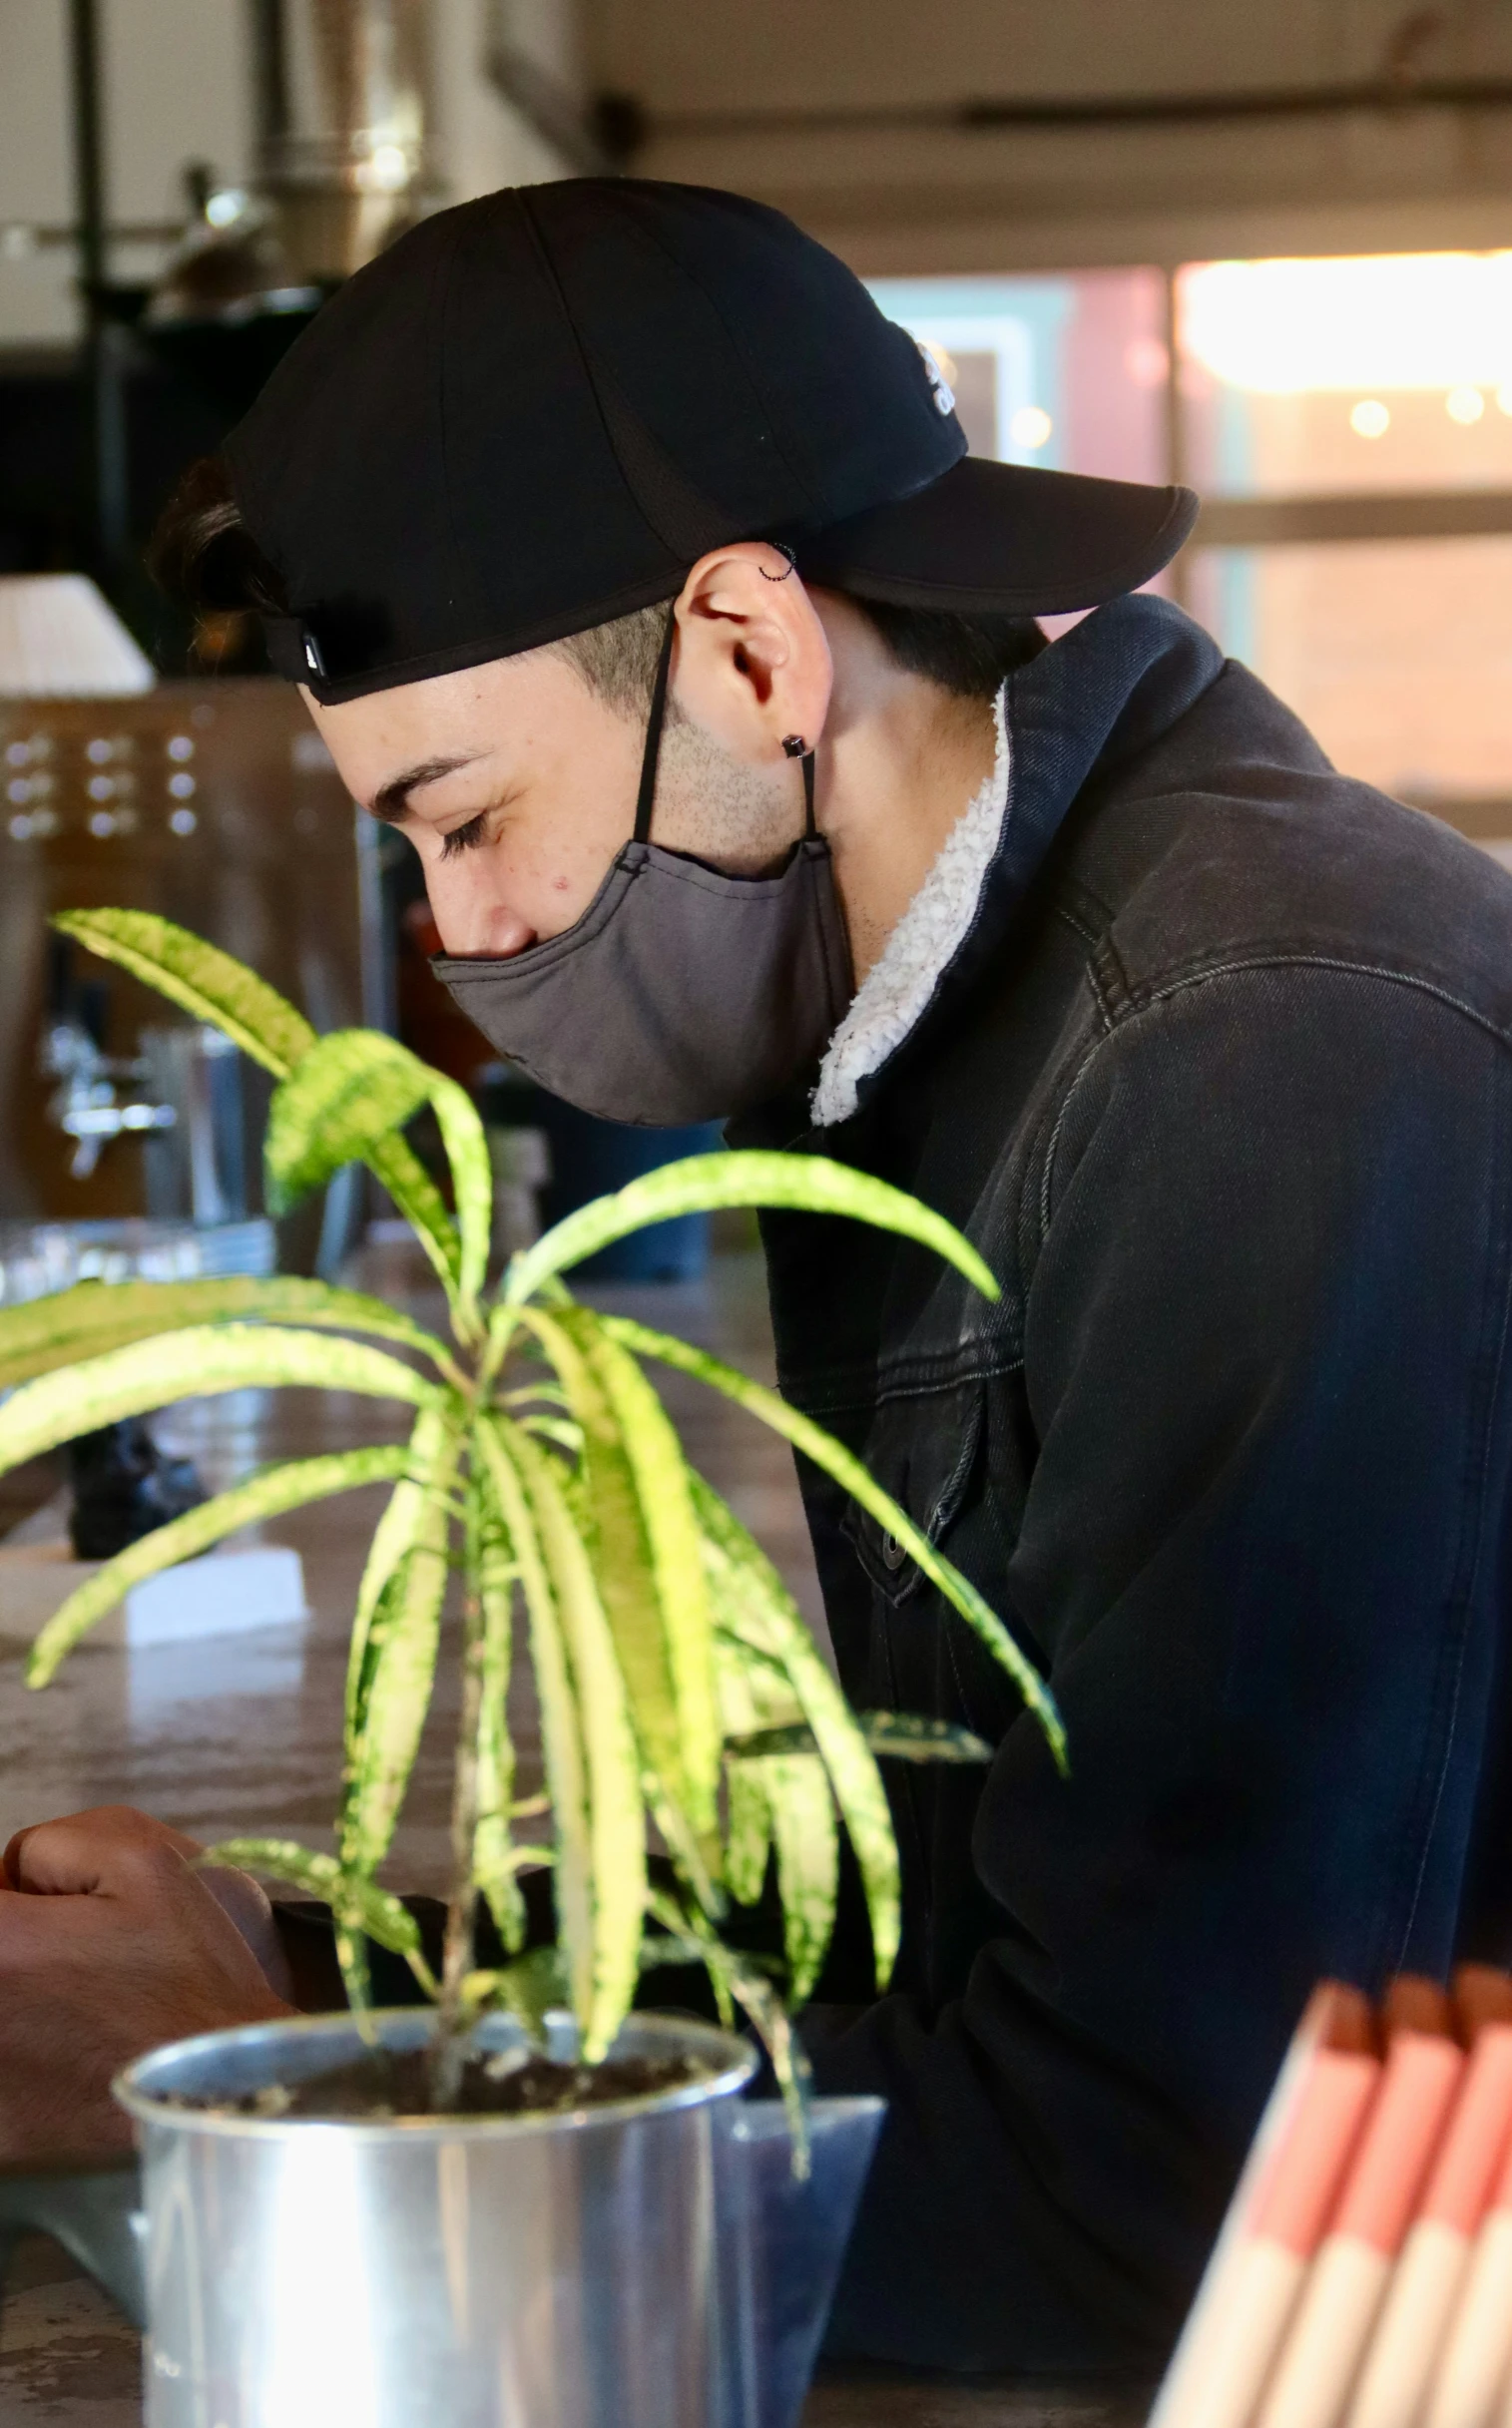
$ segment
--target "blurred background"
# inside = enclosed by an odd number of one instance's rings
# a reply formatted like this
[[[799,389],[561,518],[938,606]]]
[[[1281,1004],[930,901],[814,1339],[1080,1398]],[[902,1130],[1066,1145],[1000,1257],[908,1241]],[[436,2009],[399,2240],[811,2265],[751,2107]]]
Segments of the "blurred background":
[[[1332,756],[1512,862],[1512,0],[0,0],[0,1306],[85,1276],[291,1268],[414,1293],[390,1213],[353,1174],[276,1228],[260,1205],[260,1075],[129,981],[48,939],[50,910],[121,902],[170,914],[253,962],[321,1028],[379,1023],[476,1089],[494,1147],[501,1256],[567,1208],[696,1140],[585,1122],[494,1063],[429,975],[433,933],[408,845],[356,816],[294,695],[263,672],[254,628],[226,618],[194,637],[142,572],[145,538],[184,465],[216,444],[328,292],[420,214],[514,181],[628,172],[714,184],[778,205],[843,255],[941,362],[976,451],[1016,461],[1197,486],[1202,521],[1162,585],[1300,713]],[[369,1507],[284,1528],[303,1561],[304,1616],[252,1610],[228,1639],[230,1593],[205,1597],[205,1646],[85,1652],[49,1697],[15,1709],[4,1826],[114,1795],[213,1835],[241,1824],[318,1830],[328,1806],[345,1633]],[[223,1482],[275,1452],[350,1440],[352,1407],[312,1391],[286,1420],[247,1393],[154,1419],[154,1438],[113,1445],[117,1505],[141,1532],[152,1494]],[[644,1235],[589,1283],[769,1372],[759,1265],[749,1234],[690,1224]],[[0,1480],[0,1648],[18,1647],[83,1555],[60,1465]],[[786,1456],[680,1403],[704,1464],[775,1554],[813,1618],[819,1605]],[[445,1761],[421,1771],[399,1852],[412,1883],[439,1871]]]
[[[518,1221],[601,1178],[614,1144],[513,1089],[429,978],[430,928],[407,845],[358,830],[297,705],[266,679],[251,622],[227,618],[194,638],[142,572],[143,543],[182,466],[218,440],[330,289],[420,214],[511,181],[626,171],[726,185],[779,205],[845,256],[946,369],[974,449],[1010,460],[1197,485],[1203,520],[1163,585],[1299,711],[1335,760],[1512,855],[1512,0],[1281,0],[1265,11],[1178,0],[945,0],[943,5],[662,0],[0,0],[0,914],[8,984],[0,1016],[0,1220],[176,1220],[225,1230],[220,1252],[334,1267],[371,1210],[348,1191],[281,1241],[225,1227],[259,1217],[250,1083],[164,1036],[161,1009],[45,945],[43,914],[62,901],[127,900],[168,910],[252,957],[323,1026],[376,1020],[485,1092]]]

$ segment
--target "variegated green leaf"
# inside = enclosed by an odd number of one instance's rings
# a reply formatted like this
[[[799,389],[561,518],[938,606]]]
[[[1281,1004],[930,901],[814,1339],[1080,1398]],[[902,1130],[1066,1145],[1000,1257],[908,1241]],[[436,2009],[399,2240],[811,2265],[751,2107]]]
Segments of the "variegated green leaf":
[[[353,1872],[371,1874],[387,1853],[411,1773],[431,1696],[448,1571],[449,1495],[461,1441],[456,1428],[447,1427],[422,1485],[416,1487],[418,1507],[411,1543],[381,1590],[365,1634],[362,1667],[348,1743],[347,1773],[339,1830],[342,1864]]]
[[[531,1656],[540,1713],[541,1735],[555,1834],[555,1899],[557,1926],[567,1968],[571,2003],[581,2023],[593,2005],[596,1964],[588,1774],[580,1713],[556,1600],[529,1494],[515,1456],[515,1436],[506,1420],[483,1419],[476,1436],[483,1469],[518,1566],[530,1629]]]
[[[247,1525],[400,1473],[407,1455],[402,1447],[376,1447],[320,1456],[270,1469],[193,1509],[129,1546],[69,1596],[38,1636],[28,1663],[27,1685],[44,1688],[82,1637],[140,1581],[196,1556]]]
[[[493,1174],[481,1122],[465,1092],[455,1082],[434,1071],[395,1040],[374,1030],[335,1031],[311,1047],[273,1096],[264,1145],[269,1201],[276,1212],[285,1210],[344,1165],[366,1156],[428,1101],[434,1109],[453,1175],[461,1234],[455,1270],[463,1298],[473,1299],[482,1285],[490,1238]]]
[[[867,1901],[878,1987],[886,1988],[900,1940],[899,1859],[885,1790],[874,1758],[834,1679],[820,1657],[798,1609],[769,1560],[705,1478],[694,1476],[694,1489],[720,1627],[717,1645],[723,1702],[745,1734],[752,1725],[783,1724],[795,1706],[811,1729],[854,1850]]]
[[[577,1308],[530,1310],[525,1318],[553,1361],[583,1435],[581,1532],[591,1548],[595,1576],[625,1682],[642,1760],[687,1833],[694,1828],[693,1795],[687,1778],[668,1633],[658,1594],[658,1580],[635,1471],[621,1423],[592,1350],[600,1341],[590,1322],[580,1329]]]
[[[506,1950],[516,1955],[523,1944],[526,1916],[518,1882],[519,1854],[511,1839],[516,1757],[508,1723],[508,1698],[512,1667],[514,1594],[519,1572],[493,1496],[488,1496],[479,1520],[476,1583],[481,1608],[480,1710],[477,1746],[477,1821],[474,1841],[473,1880],[487,1903]]]
[[[268,1205],[274,1213],[285,1213],[343,1166],[359,1158],[371,1144],[407,1123],[427,1099],[429,1075],[425,1066],[394,1039],[363,1029],[342,1029],[318,1038],[275,1092],[270,1105],[263,1150]]]
[[[277,1078],[283,1079],[317,1040],[312,1026],[284,998],[235,958],[165,918],[122,908],[60,912],[51,923],[181,1006],[195,1018],[215,1026]],[[445,1283],[455,1279],[460,1255],[455,1230],[433,1183],[403,1139],[390,1137],[375,1141],[363,1159],[413,1227]]]
[[[550,1319],[577,1343],[602,1390],[634,1491],[653,1579],[656,1617],[665,1652],[657,1681],[670,1683],[677,1769],[670,1777],[660,1760],[656,1765],[701,1836],[715,1830],[721,1730],[714,1681],[711,1611],[700,1532],[680,1440],[657,1395],[632,1357],[609,1338],[590,1309],[573,1307]],[[615,1624],[614,1584],[619,1572],[611,1546],[601,1586]],[[590,1474],[599,1453],[598,1437],[584,1433]],[[632,1668],[619,1627],[615,1634],[630,1683]]]
[[[37,1375],[137,1340],[212,1321],[265,1321],[365,1334],[411,1346],[436,1361],[446,1358],[445,1345],[418,1324],[376,1298],[309,1279],[281,1275],[262,1278],[232,1276],[176,1282],[137,1280],[109,1283],[93,1280],[0,1311],[0,1388],[10,1388]]]
[[[510,1303],[528,1299],[546,1280],[644,1225],[691,1213],[729,1208],[778,1208],[849,1216],[917,1240],[950,1261],[990,1299],[999,1297],[998,1283],[979,1254],[952,1224],[905,1193],[826,1158],[762,1151],[740,1151],[686,1158],[635,1180],[620,1191],[576,1211],[513,1260],[504,1291]]]
[[[294,1842],[269,1837],[244,1836],[222,1840],[199,1857],[200,1867],[232,1866],[296,1888],[330,1906],[341,1934],[357,1933],[407,1960],[425,1995],[435,1997],[438,1984],[424,1957],[419,1923],[398,1897],[369,1881],[346,1872],[334,1857],[305,1849]]]
[[[729,1813],[725,1875],[731,1893],[741,1904],[753,1904],[760,1897],[764,1883],[771,1838],[770,1809],[759,1761],[732,1760],[728,1768]]]
[[[437,1187],[406,1141],[396,1134],[374,1142],[361,1160],[389,1195],[399,1213],[409,1221],[425,1254],[448,1293],[456,1286],[460,1269],[461,1249],[457,1230]]]
[[[766,1423],[830,1476],[896,1540],[940,1593],[965,1619],[1013,1681],[1039,1723],[1058,1768],[1066,1769],[1065,1729],[1058,1708],[1039,1673],[974,1586],[939,1553],[896,1501],[875,1482],[862,1463],[829,1434],[772,1392],[701,1349],[624,1317],[604,1317],[605,1330],[639,1355],[656,1358],[704,1381]]]
[[[569,1980],[560,1949],[553,1945],[533,1948],[508,1966],[475,1973],[464,1982],[464,2001],[475,2012],[484,2008],[500,2009],[513,2015],[524,2027],[530,2039],[539,2046],[544,2043],[547,2014],[569,2002]]]
[[[647,1911],[667,1935],[665,1943],[652,1939],[646,1944],[647,1969],[662,1963],[686,1964],[695,1954],[705,1965],[722,2019],[729,2029],[734,2001],[744,2007],[770,2061],[786,2109],[793,2142],[793,2173],[800,2181],[809,2175],[808,2103],[811,2086],[811,2067],[778,1995],[748,1957],[724,1945],[706,1917],[662,1892],[651,1893]]]
[[[165,917],[117,907],[59,912],[50,923],[176,1003],[196,1019],[216,1026],[273,1075],[281,1078],[315,1042],[315,1030],[291,1004],[241,962]]]
[[[898,1759],[920,1764],[986,1764],[994,1758],[991,1746],[973,1731],[954,1723],[919,1715],[874,1711],[855,1714],[862,1737],[877,1759]],[[728,1741],[726,1752],[746,1758],[816,1750],[816,1739],[806,1721],[767,1727]]]
[[[81,1433],[160,1407],[186,1395],[211,1395],[245,1387],[289,1385],[342,1390],[425,1405],[439,1399],[438,1389],[391,1355],[362,1343],[303,1330],[241,1323],[194,1327],[137,1342],[25,1383],[0,1406],[0,1473]]]
[[[359,1586],[349,1645],[344,1717],[348,1773],[355,1759],[355,1731],[365,1705],[370,1663],[370,1630],[380,1599],[397,1569],[419,1539],[425,1512],[432,1500],[444,1501],[457,1465],[462,1434],[461,1412],[455,1402],[439,1401],[422,1409],[403,1455],[402,1473],[373,1534]]]
[[[788,1978],[788,2002],[793,2009],[803,2005],[818,1977],[832,1937],[838,1884],[838,1841],[832,1796],[824,1765],[814,1754],[773,1755],[759,1763],[776,1853]]]
[[[495,1440],[506,1441],[527,1496],[568,1655],[588,1774],[594,1950],[593,1996],[586,2017],[580,2013],[586,2062],[597,2062],[614,2038],[633,1997],[646,1888],[645,1827],[637,1751],[623,1678],[594,1570],[557,1480],[555,1461],[523,1432],[496,1418],[488,1428]],[[519,1536],[510,1525],[518,1557]]]
[[[461,1233],[435,1202],[422,1228],[434,1229],[443,1279],[453,1276],[464,1299],[471,1304],[482,1284],[490,1239],[492,1171],[480,1119],[463,1090],[381,1032],[360,1029],[335,1031],[310,1048],[273,1096],[264,1144],[268,1198],[275,1211],[284,1211],[346,1164],[370,1156],[427,1101],[434,1107],[452,1168]]]

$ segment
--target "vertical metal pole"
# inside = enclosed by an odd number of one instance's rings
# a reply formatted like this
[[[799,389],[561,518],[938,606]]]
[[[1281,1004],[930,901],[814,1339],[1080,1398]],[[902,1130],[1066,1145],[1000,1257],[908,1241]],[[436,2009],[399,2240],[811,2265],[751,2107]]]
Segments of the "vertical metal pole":
[[[85,326],[83,358],[93,510],[95,568],[108,582],[126,563],[130,532],[126,420],[120,337],[106,310],[107,243],[106,178],[98,0],[69,0],[78,264]]]
[[[288,63],[283,0],[252,0],[252,43],[255,105],[254,152],[258,173],[264,175],[281,167],[281,148],[289,131]]]

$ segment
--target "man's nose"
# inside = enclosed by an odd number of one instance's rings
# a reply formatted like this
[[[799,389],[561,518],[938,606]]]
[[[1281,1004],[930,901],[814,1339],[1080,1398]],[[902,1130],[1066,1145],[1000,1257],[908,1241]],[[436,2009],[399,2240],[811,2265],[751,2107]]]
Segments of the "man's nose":
[[[489,897],[483,888],[432,874],[427,888],[440,950],[456,957],[508,958],[537,942],[537,930],[508,904]]]

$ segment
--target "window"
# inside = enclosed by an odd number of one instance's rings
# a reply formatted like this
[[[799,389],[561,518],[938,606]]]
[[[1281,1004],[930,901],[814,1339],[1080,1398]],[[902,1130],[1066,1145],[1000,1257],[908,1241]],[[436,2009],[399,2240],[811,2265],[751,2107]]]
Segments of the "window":
[[[972,448],[1010,460],[1138,479],[1186,478],[1205,497],[1196,540],[1162,584],[1296,710],[1337,763],[1486,837],[1512,836],[1512,252],[1192,263],[1170,278],[1153,268],[1038,277],[877,281],[878,301],[951,366]]]

